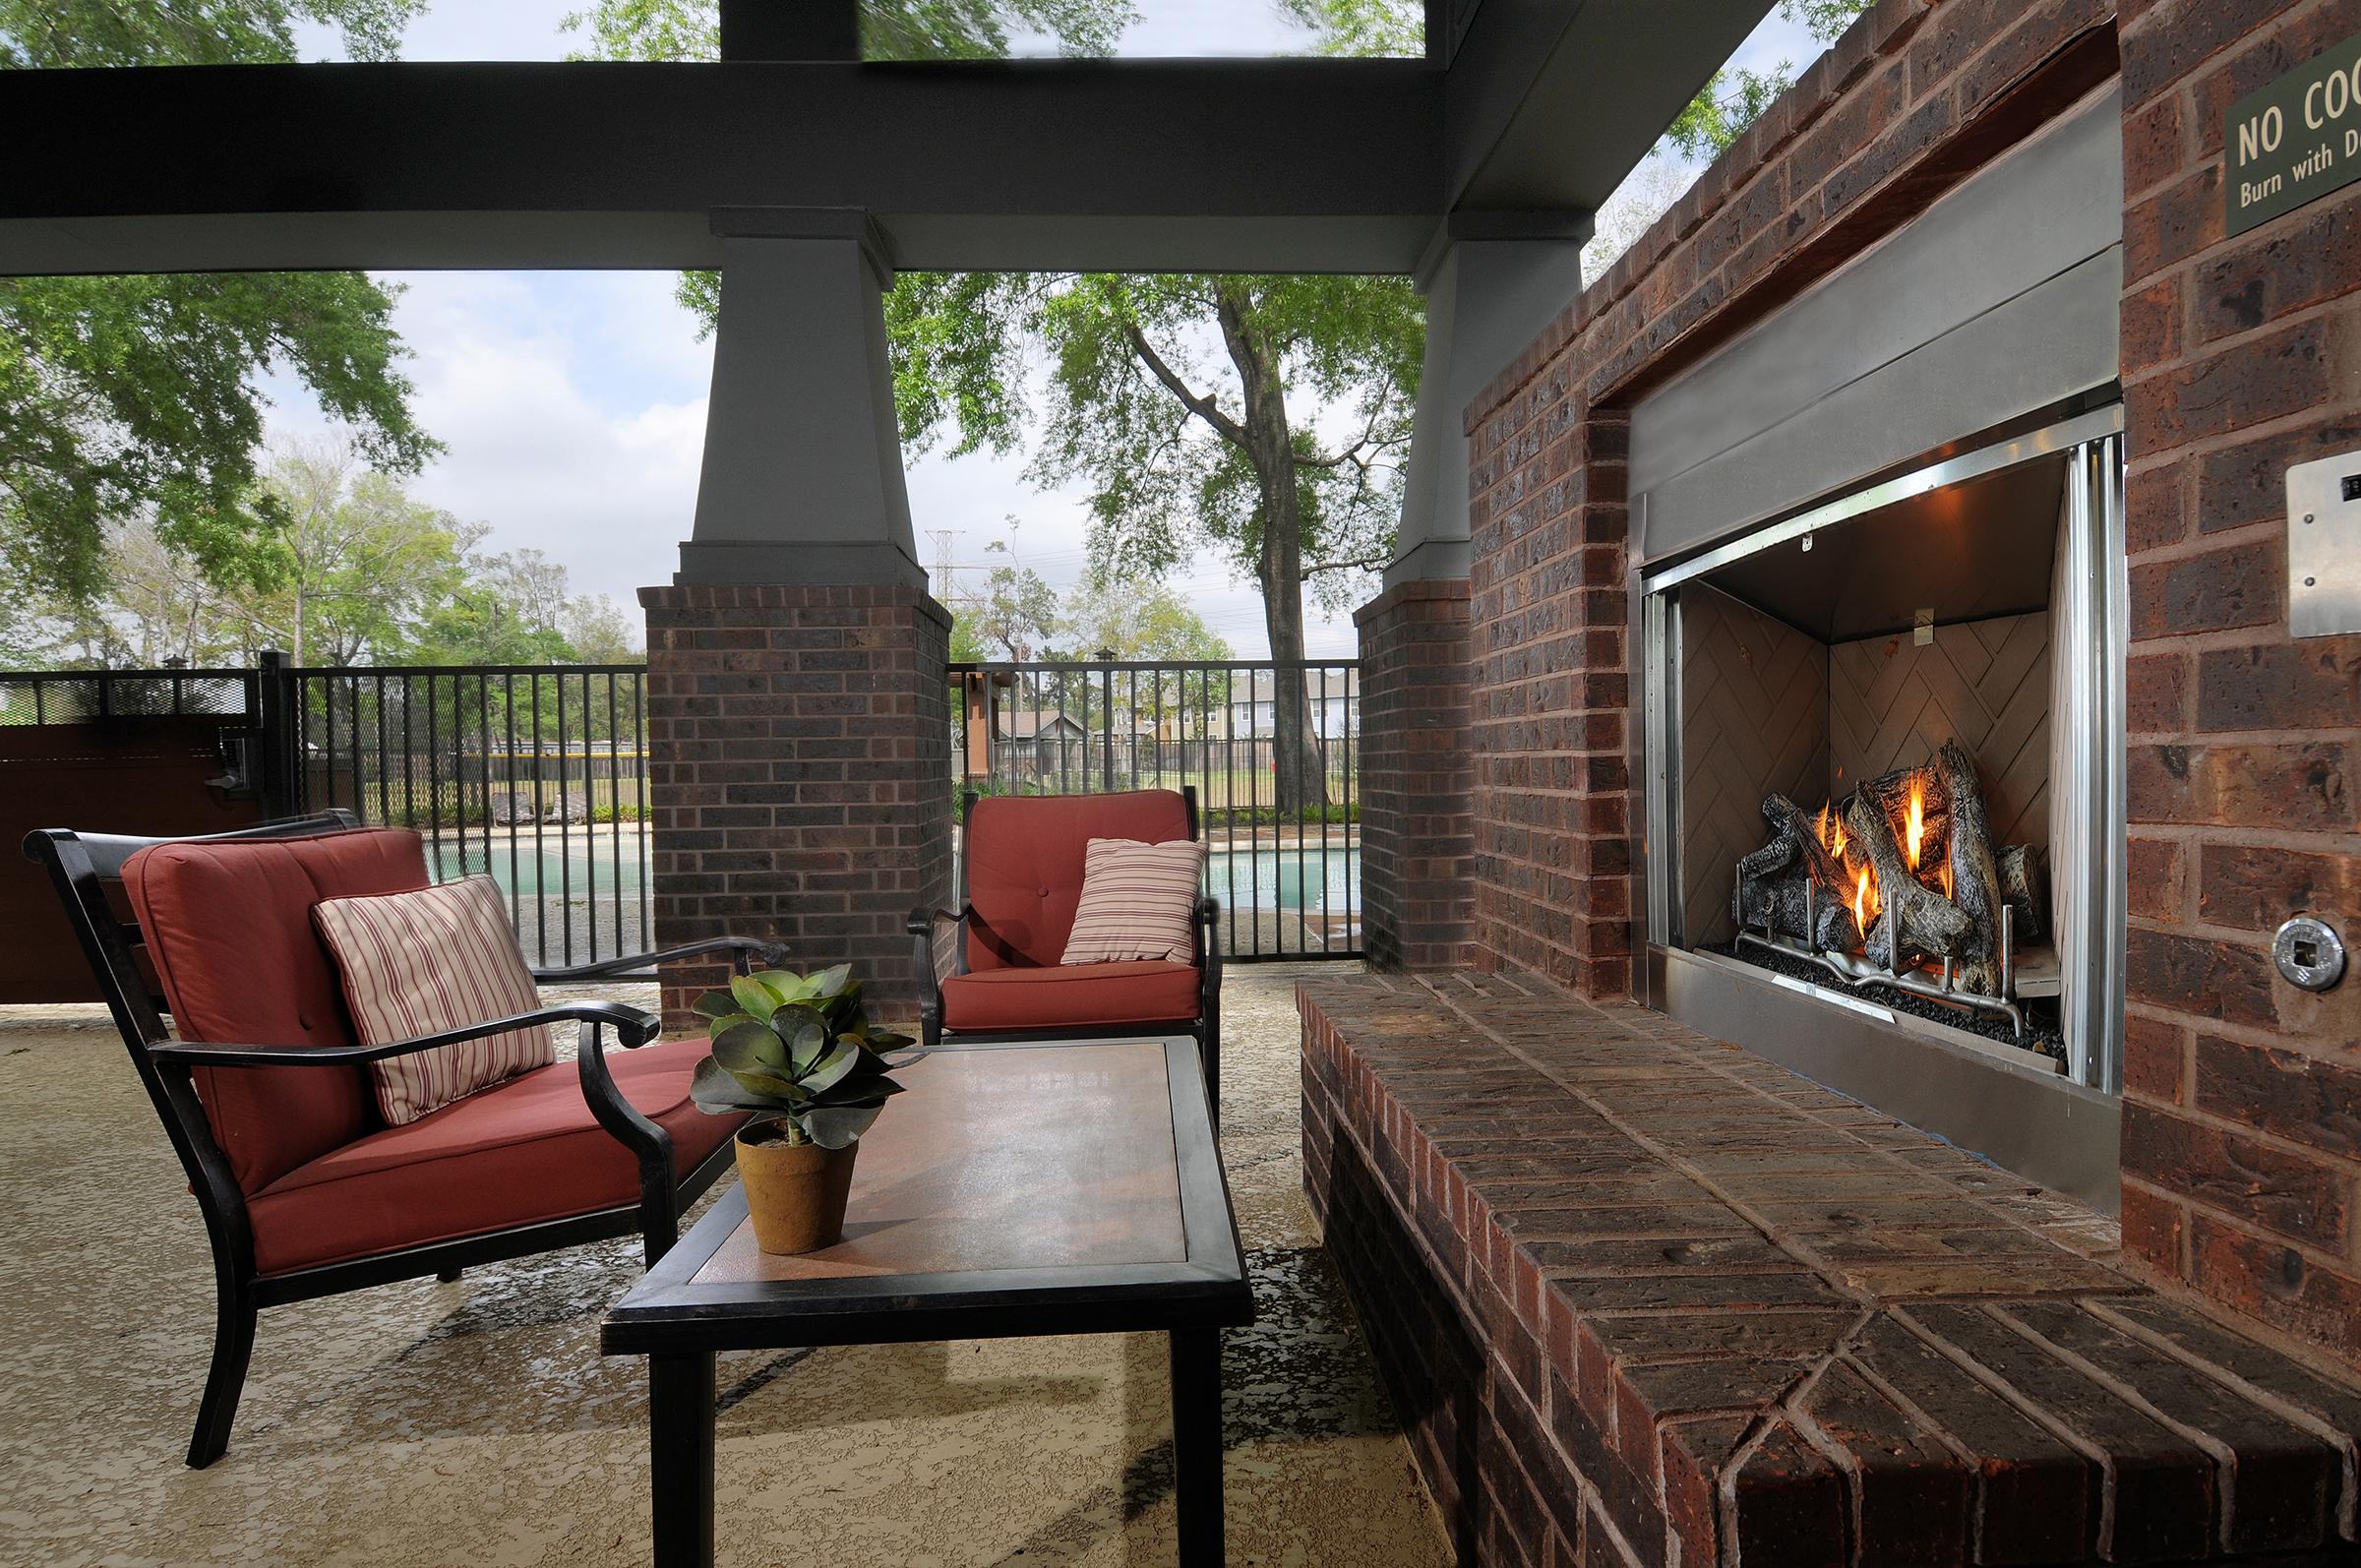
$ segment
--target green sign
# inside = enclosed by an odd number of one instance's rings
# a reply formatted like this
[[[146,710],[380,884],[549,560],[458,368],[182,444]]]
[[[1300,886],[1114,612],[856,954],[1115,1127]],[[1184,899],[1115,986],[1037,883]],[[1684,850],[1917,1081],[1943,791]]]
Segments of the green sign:
[[[2228,234],[2233,236],[2361,180],[2361,35],[2340,43],[2232,105],[2224,134],[2224,180]]]

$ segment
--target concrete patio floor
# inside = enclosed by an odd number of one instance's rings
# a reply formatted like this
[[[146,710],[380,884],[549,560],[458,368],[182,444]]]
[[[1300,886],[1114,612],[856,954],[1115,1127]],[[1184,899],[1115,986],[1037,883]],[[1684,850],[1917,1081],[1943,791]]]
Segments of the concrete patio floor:
[[[200,1219],[110,1025],[96,1009],[0,1009],[0,1209],[10,1217],[0,1271],[0,1371],[9,1399],[0,1430],[0,1562],[32,1564],[627,1564],[648,1559],[643,1369],[597,1354],[598,1318],[636,1274],[636,1245],[619,1241],[473,1271],[452,1286],[422,1280],[267,1312],[228,1457],[204,1473],[180,1464],[211,1344],[212,1276]],[[744,1354],[721,1358],[717,1536],[726,1564],[1162,1564],[1173,1560],[1169,1412],[1161,1337],[1114,1336]],[[1229,1546],[1233,1564],[1441,1564],[1449,1553],[1300,1193],[1296,966],[1234,967],[1225,988],[1225,1153],[1263,1318],[1228,1341],[1225,1362]]]

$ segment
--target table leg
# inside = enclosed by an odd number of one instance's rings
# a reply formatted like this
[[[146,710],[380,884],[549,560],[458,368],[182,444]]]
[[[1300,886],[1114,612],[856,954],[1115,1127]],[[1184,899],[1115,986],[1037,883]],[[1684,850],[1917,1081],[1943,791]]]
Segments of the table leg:
[[[1219,1331],[1210,1327],[1169,1331],[1170,1358],[1175,1434],[1176,1506],[1179,1532],[1179,1559],[1183,1568],[1218,1568],[1225,1562],[1221,1367]]]
[[[714,1357],[709,1353],[649,1357],[650,1446],[655,1568],[711,1568],[714,1558]]]

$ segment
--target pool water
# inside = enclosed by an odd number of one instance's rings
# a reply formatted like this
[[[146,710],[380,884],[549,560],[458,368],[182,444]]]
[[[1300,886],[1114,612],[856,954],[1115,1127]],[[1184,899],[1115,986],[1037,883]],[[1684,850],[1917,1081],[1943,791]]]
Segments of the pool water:
[[[580,898],[594,892],[601,901],[612,898],[636,900],[648,877],[645,835],[635,832],[617,838],[603,832],[588,841],[577,835],[563,843],[552,833],[537,846],[530,835],[521,835],[512,842],[496,834],[488,847],[482,839],[449,840],[429,846],[439,881],[488,872],[505,896]]]
[[[577,833],[562,841],[552,832],[537,845],[528,833],[511,840],[496,834],[488,847],[480,837],[430,844],[439,881],[488,871],[508,898],[559,897],[637,900],[649,879],[646,835],[636,831],[617,836],[602,831],[587,840]],[[1207,888],[1226,908],[1326,912],[1341,915],[1360,906],[1360,848],[1338,842],[1323,851],[1318,845],[1214,848],[1208,856]]]
[[[1207,890],[1228,908],[1325,910],[1339,915],[1358,907],[1360,898],[1360,848],[1332,842],[1324,852],[1316,843],[1301,847],[1264,845],[1239,850],[1214,849],[1208,856]]]

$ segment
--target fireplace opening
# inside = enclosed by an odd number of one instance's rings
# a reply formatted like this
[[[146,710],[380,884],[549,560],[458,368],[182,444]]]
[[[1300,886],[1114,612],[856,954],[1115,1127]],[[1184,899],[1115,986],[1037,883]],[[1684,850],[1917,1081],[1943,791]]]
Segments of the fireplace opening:
[[[1739,535],[1646,576],[1649,934],[1655,942],[1840,1004],[2101,1090],[2118,1088],[2123,814],[2120,770],[2106,744],[2120,729],[2120,576],[2104,552],[2120,528],[2118,411],[2112,408],[1918,469]]]

